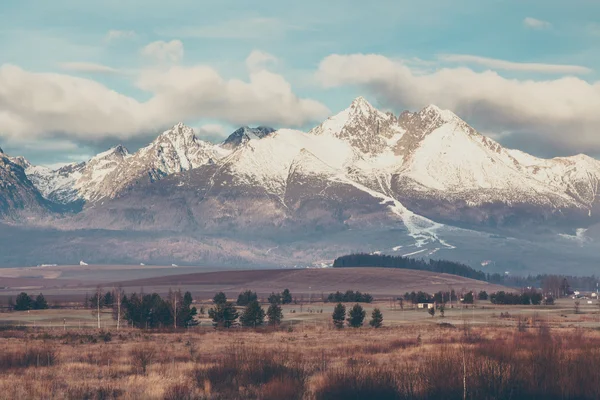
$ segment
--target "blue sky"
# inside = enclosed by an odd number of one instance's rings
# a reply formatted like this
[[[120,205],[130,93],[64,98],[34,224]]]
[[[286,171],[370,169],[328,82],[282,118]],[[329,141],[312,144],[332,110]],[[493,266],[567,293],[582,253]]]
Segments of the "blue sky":
[[[450,109],[499,142],[544,156],[568,155],[580,152],[600,155],[599,120],[592,111],[600,99],[600,1],[565,1],[433,0],[426,2],[402,1],[212,1],[154,1],[9,0],[0,3],[0,103],[6,111],[0,110],[0,144],[8,153],[24,155],[36,163],[53,164],[83,159],[120,141],[134,148],[150,141],[156,133],[180,120],[198,129],[199,135],[215,141],[241,124],[265,124],[308,129],[325,117],[346,107],[357,95],[363,95],[377,106],[398,113],[404,109],[415,110],[431,102]]]

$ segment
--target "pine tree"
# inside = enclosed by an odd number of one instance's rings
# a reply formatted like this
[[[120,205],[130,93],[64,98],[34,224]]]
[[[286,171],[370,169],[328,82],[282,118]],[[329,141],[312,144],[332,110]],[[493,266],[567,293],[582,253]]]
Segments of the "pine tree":
[[[288,304],[292,303],[293,299],[289,289],[286,288],[282,293],[282,304]]]
[[[267,311],[268,321],[269,325],[273,325],[272,326],[281,324],[280,323],[283,318],[283,313],[281,308],[278,304],[274,304],[272,303],[269,307]]]
[[[240,321],[243,326],[250,327],[255,327],[263,325],[264,321],[265,313],[258,301],[254,300],[248,304],[240,317]]]
[[[356,303],[352,308],[349,313],[349,316],[347,320],[349,326],[351,327],[358,328],[362,326],[366,315],[366,313],[363,308],[360,304]]]
[[[49,308],[47,302],[44,297],[42,293],[40,293],[36,298],[36,299],[33,303],[32,308],[35,309],[40,310]]]
[[[238,306],[246,306],[252,302],[257,300],[258,298],[256,292],[252,292],[250,289],[239,294],[236,304],[237,303]]]
[[[376,328],[380,328],[383,324],[383,316],[379,308],[375,308],[372,312],[371,319],[369,323],[372,327]]]
[[[343,328],[344,323],[346,315],[346,308],[342,303],[338,303],[334,309],[332,316],[333,321],[334,325],[338,328]]]
[[[213,326],[218,327],[230,328],[236,321],[239,315],[232,302],[225,302],[223,303],[216,303],[214,308],[209,309],[208,313],[209,317],[213,319]]]
[[[213,298],[213,303],[216,304],[224,304],[227,302],[227,298],[225,294],[222,292],[220,292],[216,294],[215,295]]]
[[[27,293],[23,292],[16,297],[16,301],[15,305],[14,310],[19,311],[26,311],[31,309],[33,301],[30,296]]]
[[[277,293],[278,294],[272,293],[271,293],[267,299],[270,304],[281,304],[282,302],[282,298],[281,294]]]

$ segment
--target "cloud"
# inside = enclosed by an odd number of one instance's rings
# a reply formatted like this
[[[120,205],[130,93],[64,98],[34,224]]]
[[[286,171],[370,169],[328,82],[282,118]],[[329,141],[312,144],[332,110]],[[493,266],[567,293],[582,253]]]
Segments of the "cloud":
[[[179,40],[173,40],[169,42],[159,41],[153,42],[145,46],[141,51],[142,55],[149,57],[161,62],[170,62],[177,63],[183,58],[184,52],[184,48],[182,42]]]
[[[143,70],[138,75],[134,85],[146,92],[148,100],[142,102],[119,93],[93,80],[55,73],[34,73],[12,65],[2,65],[0,69],[0,132],[8,139],[24,139],[58,137],[89,143],[110,138],[125,140],[146,136],[180,121],[194,121],[202,119],[212,119],[235,125],[256,124],[291,126],[302,126],[309,122],[319,121],[330,113],[326,106],[316,101],[295,96],[290,84],[281,76],[265,70],[250,72],[247,79],[225,79],[213,68],[201,65],[187,67],[177,66]]]
[[[60,68],[66,71],[77,72],[89,73],[110,74],[117,74],[120,72],[118,70],[111,67],[100,64],[93,63],[87,62],[66,62],[60,64]]]
[[[535,136],[560,152],[583,152],[600,154],[600,137],[597,130],[600,125],[600,82],[590,83],[575,77],[563,77],[551,80],[526,80],[508,79],[493,71],[477,72],[467,68],[445,68],[424,74],[416,73],[407,65],[380,55],[353,54],[349,55],[331,55],[321,61],[316,77],[325,87],[335,87],[347,85],[357,86],[372,93],[382,103],[397,109],[406,107],[416,109],[431,103],[452,110],[469,122],[474,123],[479,129],[500,132],[507,131],[514,135]]]
[[[548,64],[538,63],[522,63],[490,58],[471,55],[457,54],[446,54],[440,56],[439,59],[447,62],[469,64],[477,64],[497,70],[517,71],[543,73],[562,74],[584,74],[592,72],[591,68],[573,65]]]
[[[552,27],[552,24],[549,22],[541,20],[531,17],[525,17],[523,21],[524,26],[528,28],[541,30],[542,29],[548,29]]]
[[[200,126],[196,131],[198,135],[202,136],[206,135],[217,136],[225,136],[228,134],[227,133],[224,126],[219,124],[207,124]]]
[[[247,68],[251,71],[255,71],[265,69],[270,65],[277,63],[278,61],[277,57],[276,57],[271,54],[258,50],[253,50],[250,54],[246,59],[246,64]]]
[[[131,39],[136,37],[137,35],[135,31],[131,30],[109,30],[105,37],[106,41],[110,42],[111,41],[121,39]]]

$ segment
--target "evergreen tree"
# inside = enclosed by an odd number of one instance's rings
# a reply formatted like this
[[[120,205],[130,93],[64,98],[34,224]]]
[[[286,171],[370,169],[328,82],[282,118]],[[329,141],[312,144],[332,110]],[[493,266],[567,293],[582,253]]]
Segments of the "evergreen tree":
[[[26,311],[31,309],[33,301],[30,296],[25,293],[26,292],[22,292],[16,297],[16,301],[15,305],[14,310],[19,311]]]
[[[269,307],[267,311],[268,321],[269,325],[273,325],[272,326],[281,324],[280,323],[283,318],[283,313],[281,308],[278,304],[274,304],[272,303]]]
[[[196,321],[194,317],[196,316],[198,312],[196,307],[192,307],[193,298],[191,294],[188,290],[184,295],[180,307],[178,303],[177,320],[177,327],[189,327],[198,325],[198,321]]]
[[[347,320],[349,326],[351,327],[358,328],[362,326],[366,315],[366,313],[361,305],[357,303],[350,309],[349,316]]]
[[[114,297],[112,292],[108,291],[104,296],[103,300],[101,300],[101,301],[105,307],[110,308],[112,308],[114,300]]]
[[[216,294],[215,295],[213,298],[213,303],[216,304],[224,304],[227,302],[227,298],[225,294],[222,292],[220,292]]]
[[[463,298],[463,303],[466,304],[473,304],[474,300],[473,292],[469,292],[465,294]]]
[[[209,317],[213,319],[213,326],[218,327],[230,328],[236,321],[239,315],[232,302],[225,302],[223,303],[216,303],[214,308],[209,309],[208,313]]]
[[[40,310],[49,308],[47,302],[44,297],[42,293],[41,293],[35,298],[37,299],[33,302],[32,307],[34,309]]]
[[[271,293],[268,298],[268,302],[271,304],[281,304],[282,302],[282,298],[281,294],[277,293],[278,294],[272,293]]]
[[[286,288],[282,293],[282,304],[288,304],[292,303],[293,299],[289,289]]]
[[[478,299],[481,300],[488,300],[488,293],[485,291],[480,291],[478,295]]]
[[[246,306],[252,302],[257,300],[258,298],[256,292],[252,292],[250,289],[239,294],[237,301],[237,305],[240,306]]]
[[[375,308],[372,312],[371,319],[369,323],[372,327],[376,328],[380,328],[382,326],[383,322],[383,316],[379,308]]]
[[[253,327],[262,326],[264,323],[265,313],[258,301],[254,300],[248,304],[240,317],[240,321],[243,326],[249,327]]]
[[[338,328],[343,328],[344,323],[346,316],[346,308],[342,303],[338,303],[334,309],[332,316],[333,321],[334,325]]]
[[[428,312],[433,318],[435,314],[435,309],[436,308],[432,307],[428,309]]]

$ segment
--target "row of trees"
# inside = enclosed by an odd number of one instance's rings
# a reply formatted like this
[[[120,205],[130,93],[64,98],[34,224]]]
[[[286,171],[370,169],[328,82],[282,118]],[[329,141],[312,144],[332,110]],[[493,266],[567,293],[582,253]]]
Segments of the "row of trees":
[[[274,326],[280,324],[283,317],[283,313],[279,304],[283,296],[270,296],[271,303],[266,313],[256,298],[254,292],[247,291],[243,293],[245,298],[249,298],[242,313],[238,312],[233,302],[228,301],[226,295],[222,292],[217,293],[213,298],[213,307],[208,310],[208,314],[213,322],[213,326],[220,328],[230,328],[238,323],[238,318],[241,325],[247,327],[256,327],[263,326],[266,322],[270,325]],[[246,303],[243,299],[241,303]],[[267,316],[267,321],[264,320]]]
[[[349,327],[357,328],[362,327],[366,316],[366,312],[360,304],[355,304],[350,310],[346,319],[346,308],[342,303],[338,303],[334,309],[332,316],[333,324],[338,328],[343,328],[345,321]],[[383,324],[383,316],[379,308],[375,308],[372,312],[371,319],[369,323],[372,327],[377,328],[381,327]]]
[[[291,292],[286,288],[282,293],[276,293],[272,292],[269,296],[267,301],[271,304],[288,304],[292,303],[293,299]],[[250,290],[248,290],[239,294],[236,303],[239,306],[246,306],[252,302],[258,301],[257,293]]]
[[[348,267],[377,267],[406,269],[421,270],[442,273],[446,273],[465,277],[480,280],[486,280],[487,276],[484,272],[472,268],[466,265],[452,261],[440,260],[430,260],[428,261],[399,256],[391,256],[387,255],[359,253],[339,257],[334,260],[333,267],[341,268]]]
[[[24,292],[22,292],[16,297],[16,301],[13,305],[11,300],[9,300],[9,307],[17,311],[40,310],[44,309],[48,309],[49,307],[42,293],[39,294],[35,299],[31,296]]]
[[[130,322],[132,326],[140,328],[181,327],[190,327],[195,326],[199,323],[194,319],[198,312],[197,308],[192,306],[193,299],[189,291],[182,295],[181,291],[170,291],[166,299],[155,293],[149,294],[141,294],[133,293],[131,296],[123,295],[121,303],[121,308],[124,318]]]
[[[520,294],[511,293],[507,293],[503,291],[498,291],[500,292],[493,293],[489,296],[490,300],[493,304],[508,305],[540,305],[543,299],[543,295],[535,291],[527,291]]]
[[[373,297],[367,293],[362,293],[358,291],[347,290],[344,294],[338,291],[334,293],[330,293],[327,298],[327,302],[349,302],[366,303],[370,303],[373,301]]]

